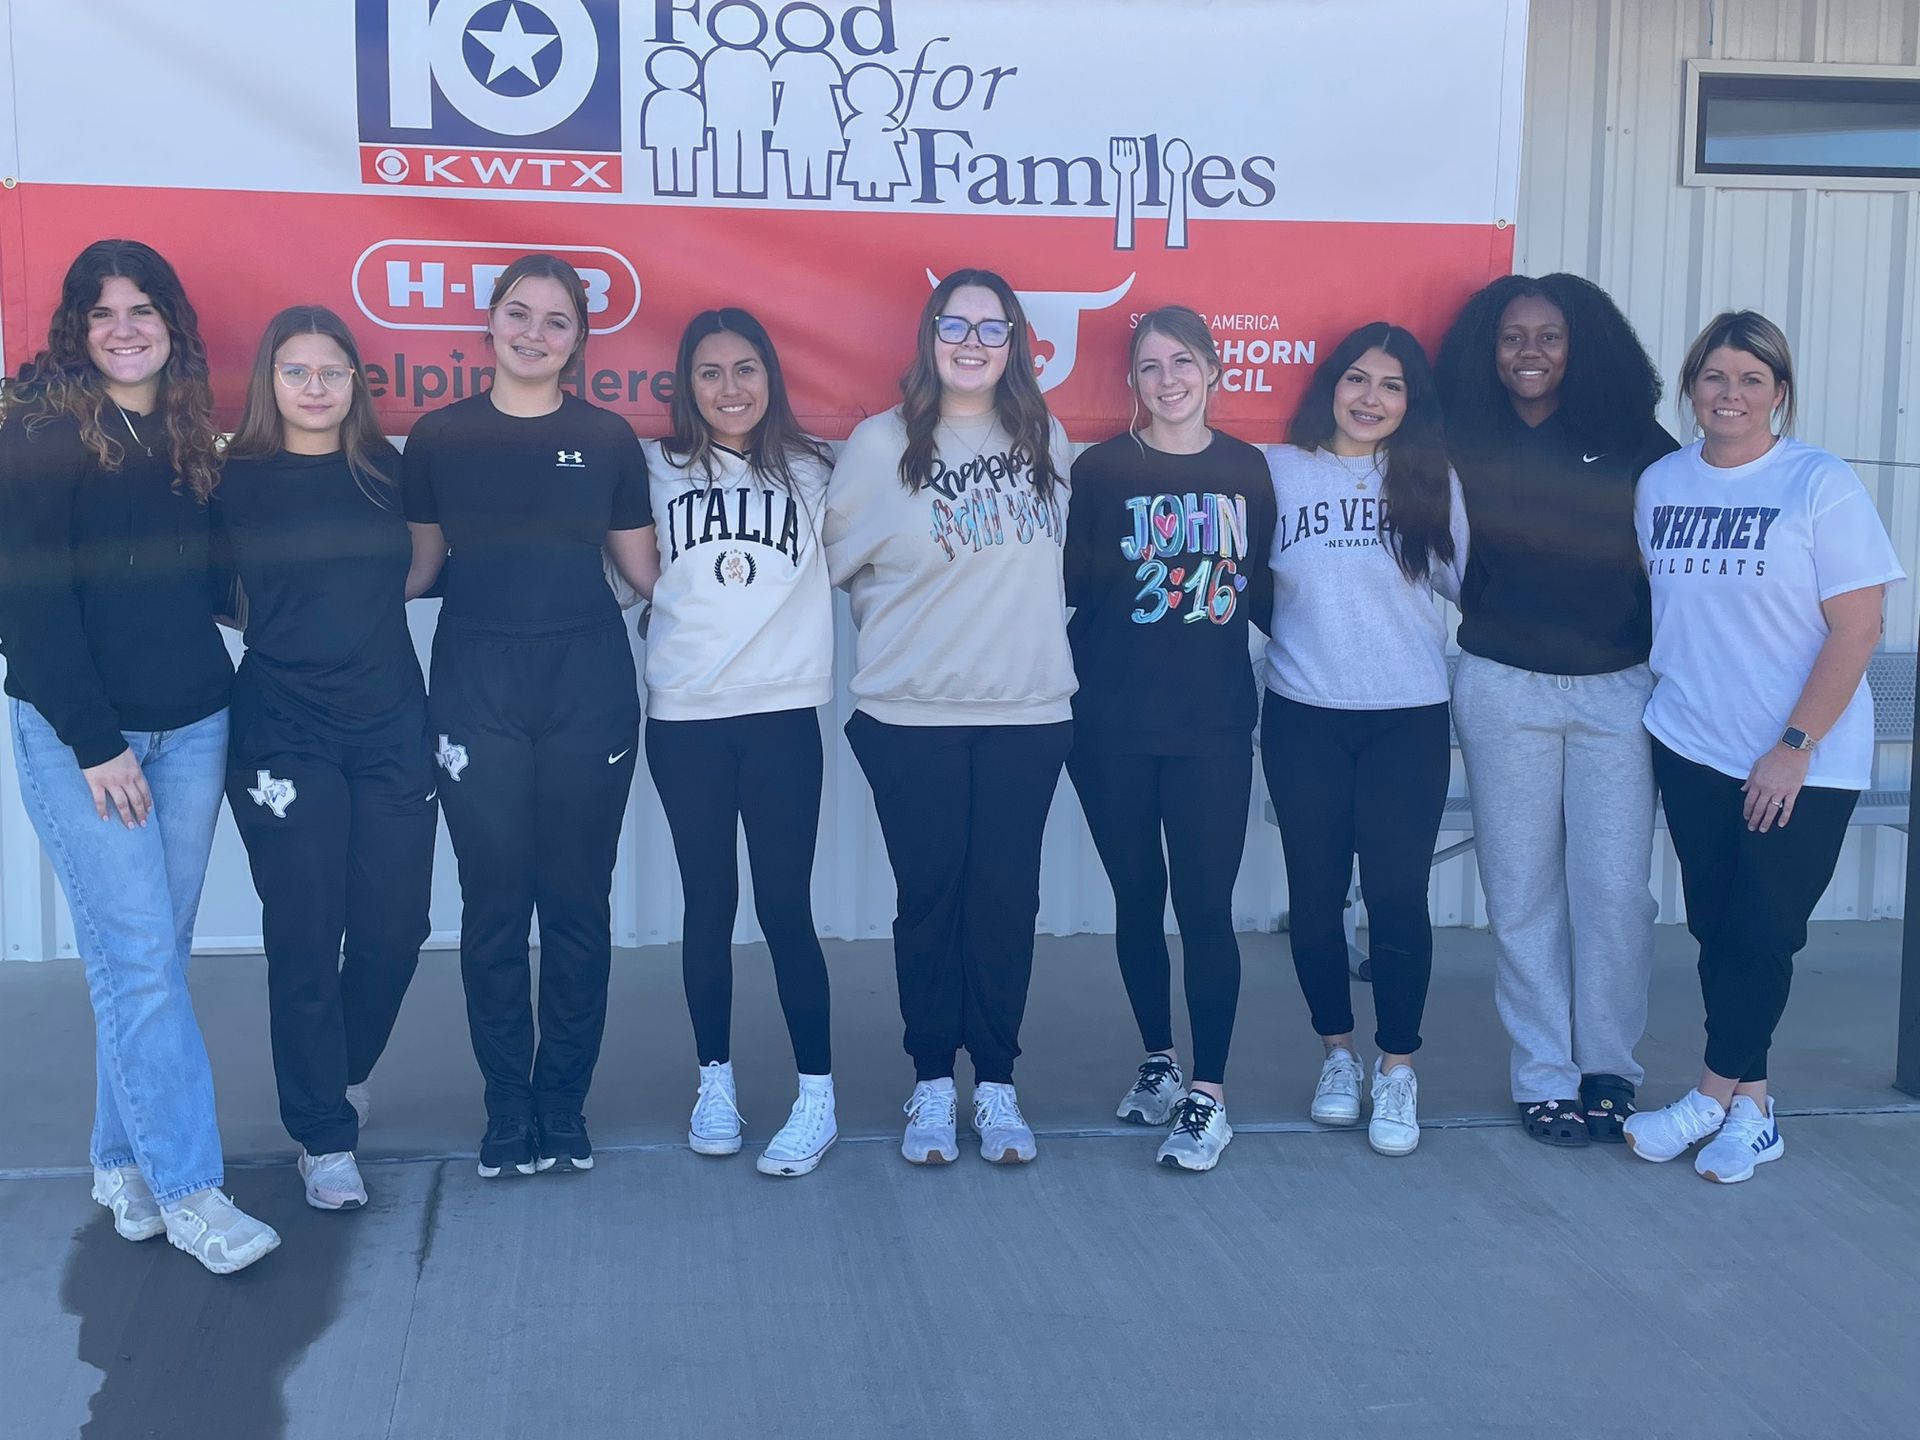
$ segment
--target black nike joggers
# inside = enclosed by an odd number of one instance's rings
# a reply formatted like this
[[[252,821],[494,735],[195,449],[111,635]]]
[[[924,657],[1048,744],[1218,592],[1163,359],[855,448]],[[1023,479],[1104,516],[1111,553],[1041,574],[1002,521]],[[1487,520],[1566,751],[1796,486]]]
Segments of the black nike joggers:
[[[580,633],[529,639],[472,633],[443,616],[436,635],[429,686],[429,708],[440,770],[440,796],[458,863],[462,895],[461,959],[471,1033],[489,1117],[579,1115],[590,1085],[604,1030],[611,949],[610,892],[619,836],[635,769],[640,713],[635,667],[623,625],[617,622]],[[530,980],[529,927],[538,913],[540,957],[537,1050]]]

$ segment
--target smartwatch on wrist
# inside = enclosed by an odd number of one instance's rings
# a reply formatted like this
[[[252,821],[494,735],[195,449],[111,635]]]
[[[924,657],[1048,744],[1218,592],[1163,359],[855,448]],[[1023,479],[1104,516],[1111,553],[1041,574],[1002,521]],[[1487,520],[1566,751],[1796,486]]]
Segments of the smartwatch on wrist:
[[[1780,743],[1791,749],[1798,751],[1812,751],[1817,743],[1802,730],[1796,727],[1788,726],[1780,737]]]

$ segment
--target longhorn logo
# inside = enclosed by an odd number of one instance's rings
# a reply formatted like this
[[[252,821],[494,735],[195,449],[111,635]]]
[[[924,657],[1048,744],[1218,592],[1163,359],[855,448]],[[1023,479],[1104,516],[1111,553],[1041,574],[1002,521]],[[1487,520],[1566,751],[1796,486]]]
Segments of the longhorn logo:
[[[1056,388],[1069,377],[1076,359],[1080,315],[1110,308],[1126,295],[1137,276],[1137,271],[1111,289],[1101,292],[1015,291],[1027,315],[1031,330],[1036,374],[1042,392]],[[930,268],[925,272],[931,286],[937,287],[940,281]]]

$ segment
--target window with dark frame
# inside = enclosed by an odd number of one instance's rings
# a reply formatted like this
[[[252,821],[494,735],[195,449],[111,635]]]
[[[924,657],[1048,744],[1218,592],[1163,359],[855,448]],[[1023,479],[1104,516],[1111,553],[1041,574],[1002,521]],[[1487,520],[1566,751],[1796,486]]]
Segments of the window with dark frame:
[[[1920,180],[1920,79],[1713,72],[1699,73],[1692,168],[1698,176],[1781,176],[1820,178]]]

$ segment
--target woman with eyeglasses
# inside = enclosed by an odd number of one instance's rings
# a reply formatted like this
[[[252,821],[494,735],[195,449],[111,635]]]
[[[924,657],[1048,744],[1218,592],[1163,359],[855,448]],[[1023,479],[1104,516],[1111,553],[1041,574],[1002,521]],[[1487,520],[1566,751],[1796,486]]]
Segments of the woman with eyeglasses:
[[[209,499],[219,475],[206,356],[194,309],[170,263],[141,242],[105,239],[87,247],[68,268],[43,349],[8,383],[0,416],[0,608],[10,725],[22,801],[72,910],[95,1017],[96,1100],[92,1137],[93,1199],[112,1212],[115,1231],[130,1242],[165,1236],[216,1274],[238,1271],[275,1249],[280,1237],[223,1195],[224,1167],[210,1068],[185,973],[225,775],[231,665],[209,606]]]
[[[583,355],[588,336],[587,291],[576,269],[559,257],[535,253],[515,260],[498,276],[488,300],[486,340],[496,364],[491,388],[421,418],[404,449],[404,510],[426,562],[408,583],[415,594],[446,558],[447,581],[432,654],[429,696],[441,801],[458,862],[462,895],[461,963],[472,1039],[489,1117],[477,1167],[482,1178],[593,1167],[583,1110],[603,1038],[610,970],[612,873],[636,761],[640,708],[634,660],[606,564],[640,594],[650,593],[659,574],[644,455],[627,421],[561,389],[561,375]],[[537,912],[541,948],[537,1047],[528,934]]]
[[[700,1072],[688,1140],[696,1154],[732,1155],[743,1145],[731,1055],[732,931],[738,904],[738,834],[745,827],[756,910],[769,949],[798,1072],[797,1102],[756,1163],[760,1173],[790,1177],[810,1174],[837,1137],[831,1058],[829,981],[812,914],[810,891],[824,767],[816,707],[832,699],[833,599],[819,536],[831,457],[798,427],[773,340],[751,313],[730,307],[701,312],[687,325],[679,344],[669,438],[645,444],[652,506],[661,526],[661,574],[653,593],[646,662],[649,708],[645,737],[648,766],[671,828],[685,896],[682,968]]]
[[[438,806],[424,685],[404,614],[413,547],[399,506],[400,457],[381,433],[350,331],[332,310],[304,304],[275,315],[259,344],[237,433],[229,444],[215,508],[215,547],[237,579],[235,612],[247,641],[232,700],[226,793],[261,897],[274,1066],[283,1125],[301,1148],[297,1161],[308,1205],[327,1210],[357,1208],[368,1198],[354,1155],[368,1108],[367,1080],[387,1043],[426,936]]]
[[[985,1160],[1017,1164],[1035,1158],[1035,1141],[1018,1105],[1012,1076],[1032,966],[1042,832],[1070,739],[1074,675],[1065,630],[1062,553],[1068,498],[1067,439],[1040,396],[1023,308],[1007,281],[991,271],[963,268],[939,282],[922,310],[900,405],[857,426],[840,456],[830,484],[824,534],[830,574],[849,593],[856,627],[855,711],[845,732],[870,785],[896,882],[895,961],[907,1050],[917,1071],[901,1150],[912,1164],[946,1163],[958,1158],[954,1061],[964,1046],[974,1067],[972,1122]]]

